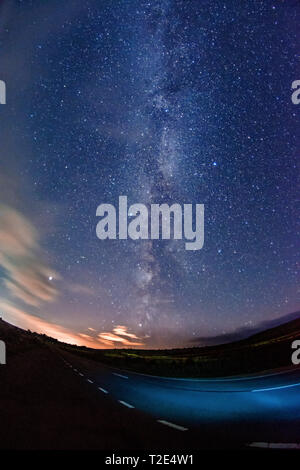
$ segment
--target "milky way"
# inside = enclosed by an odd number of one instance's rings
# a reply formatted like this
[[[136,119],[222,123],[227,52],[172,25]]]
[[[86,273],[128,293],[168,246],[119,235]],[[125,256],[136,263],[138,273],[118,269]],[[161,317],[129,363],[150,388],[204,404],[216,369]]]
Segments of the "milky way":
[[[279,318],[297,309],[297,289],[296,163],[299,144],[299,109],[291,102],[291,83],[299,77],[299,34],[300,4],[294,1],[182,0],[149,1],[121,0],[46,2],[39,0],[10,2],[3,0],[0,9],[0,78],[6,81],[8,93],[7,105],[0,107],[1,169],[0,203],[17,218],[22,216],[38,231],[38,252],[43,258],[43,269],[34,267],[45,290],[56,294],[42,304],[27,305],[28,289],[18,283],[2,263],[0,291],[3,313],[24,311],[93,343],[99,337],[99,347],[118,345],[154,347],[199,345],[198,339],[230,333]],[[128,195],[128,203],[205,204],[205,240],[203,250],[185,251],[184,240],[98,240],[96,236],[96,208],[102,203],[118,204],[119,195]],[[19,268],[23,257],[13,260]]]

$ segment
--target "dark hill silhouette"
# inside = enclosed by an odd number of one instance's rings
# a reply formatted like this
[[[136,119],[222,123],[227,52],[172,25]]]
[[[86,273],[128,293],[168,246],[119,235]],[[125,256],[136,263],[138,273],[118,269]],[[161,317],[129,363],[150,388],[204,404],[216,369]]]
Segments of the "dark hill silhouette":
[[[271,330],[275,330],[274,333],[279,332],[281,327],[291,324],[290,328],[293,330],[295,327],[297,330],[297,322],[300,318],[300,311],[296,311],[279,318],[262,322],[254,327],[243,327],[229,333],[221,335],[210,337],[197,337],[191,339],[191,343],[205,344],[206,346],[230,343],[255,336],[261,333],[263,336],[268,329],[272,335]],[[294,319],[296,323],[293,323]],[[276,330],[277,327],[279,330]]]

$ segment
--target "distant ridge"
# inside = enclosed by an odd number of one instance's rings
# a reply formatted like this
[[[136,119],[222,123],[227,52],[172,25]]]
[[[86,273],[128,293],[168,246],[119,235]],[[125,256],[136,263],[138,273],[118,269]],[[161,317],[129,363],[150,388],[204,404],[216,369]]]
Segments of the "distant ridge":
[[[239,328],[232,332],[221,335],[210,337],[195,337],[190,340],[191,343],[198,343],[197,346],[201,347],[223,345],[228,343],[232,343],[241,341],[255,337],[260,334],[264,334],[268,331],[272,334],[276,334],[277,330],[279,332],[281,327],[285,329],[285,325],[290,325],[290,327],[286,326],[286,328],[294,328],[299,329],[298,323],[296,323],[300,321],[300,310],[288,314],[276,319],[261,322],[260,324],[254,327],[245,327]]]

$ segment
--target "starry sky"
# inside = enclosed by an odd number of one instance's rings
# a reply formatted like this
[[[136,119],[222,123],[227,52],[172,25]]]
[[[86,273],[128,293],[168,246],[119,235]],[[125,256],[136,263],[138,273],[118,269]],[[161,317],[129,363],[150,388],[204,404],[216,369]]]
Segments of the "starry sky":
[[[297,290],[297,159],[299,151],[299,108],[291,102],[291,83],[299,77],[299,41],[300,1],[266,0],[112,0],[2,0],[0,7],[0,79],[6,80],[8,104],[0,106],[0,309],[3,318],[19,326],[46,333],[64,341],[100,348],[113,347],[162,348],[208,344],[214,338],[257,329],[298,309]],[[118,205],[119,195],[127,195],[129,203],[205,204],[205,240],[203,250],[185,251],[184,240],[99,240],[96,236],[96,207],[103,202]]]

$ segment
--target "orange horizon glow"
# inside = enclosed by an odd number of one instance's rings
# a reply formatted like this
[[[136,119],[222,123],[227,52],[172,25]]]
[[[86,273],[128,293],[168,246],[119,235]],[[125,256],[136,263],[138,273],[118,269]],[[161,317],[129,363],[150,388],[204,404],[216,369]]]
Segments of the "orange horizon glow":
[[[95,337],[83,332],[74,332],[60,325],[50,322],[28,313],[12,304],[6,301],[0,301],[0,309],[7,313],[2,317],[10,323],[25,330],[30,330],[33,332],[40,334],[44,334],[57,340],[71,345],[84,346],[95,349],[111,349],[115,348],[115,344],[119,344],[125,346],[141,346],[145,344],[135,335],[127,331],[127,327],[123,325],[120,325],[114,328],[113,332],[101,332]],[[94,328],[89,327],[86,329],[90,332],[97,332]]]

